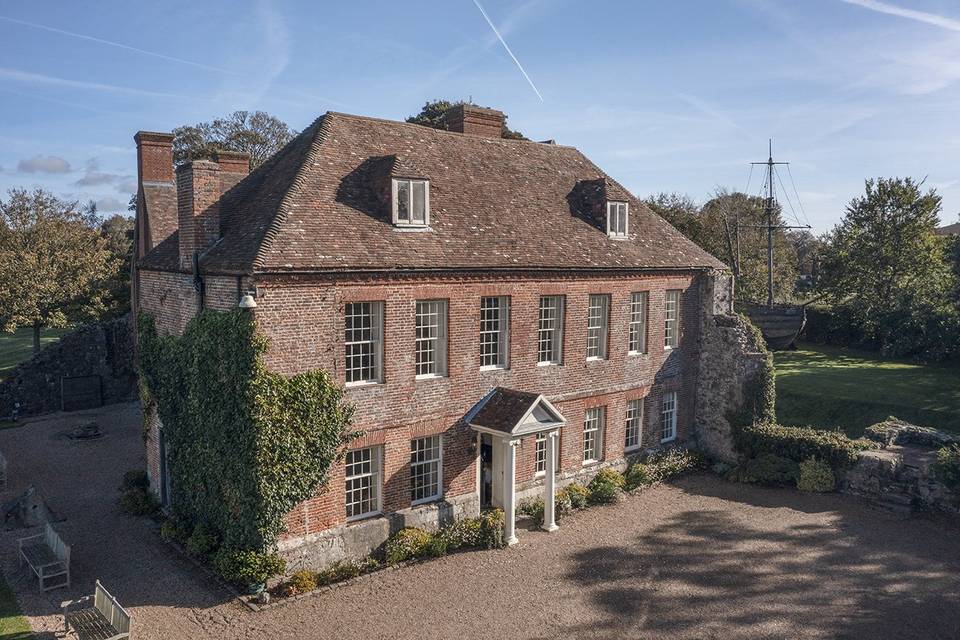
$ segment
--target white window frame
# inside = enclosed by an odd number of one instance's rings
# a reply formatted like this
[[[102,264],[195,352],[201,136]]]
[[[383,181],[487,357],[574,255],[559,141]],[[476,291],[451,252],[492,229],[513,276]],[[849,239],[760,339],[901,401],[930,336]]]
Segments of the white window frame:
[[[419,228],[428,227],[430,223],[429,180],[423,179],[393,178],[391,182],[391,207],[393,224],[399,227],[408,227]],[[414,185],[422,184],[424,189],[424,218],[422,222],[413,219]],[[406,183],[408,187],[407,192],[407,205],[408,219],[402,220],[399,216],[399,188],[401,183]]]
[[[599,462],[603,459],[603,447],[605,420],[606,411],[604,406],[589,407],[585,411],[583,434],[583,465],[593,464]],[[592,442],[592,449],[588,449],[588,442]],[[588,450],[592,455],[588,457]]]
[[[563,363],[563,334],[565,315],[565,296],[561,295],[540,296],[538,318],[538,366],[559,365]],[[551,318],[544,314],[548,309],[553,314]],[[545,308],[545,302],[550,303]],[[544,344],[550,344],[546,349]]]
[[[608,355],[609,314],[611,298],[610,294],[590,294],[588,299],[587,348],[586,352],[587,360],[606,360]]]
[[[629,237],[629,204],[625,201],[607,201],[607,235],[612,238],[617,239],[625,239]]]
[[[664,393],[661,399],[661,421],[660,442],[665,443],[675,440],[677,436],[677,393],[674,391]]]
[[[643,398],[628,400],[627,404],[625,418],[625,442],[624,444],[625,452],[629,452],[638,450],[642,447],[643,432],[644,402]]]
[[[443,440],[442,435],[434,435],[419,438],[415,438],[410,441],[410,489],[411,505],[414,506],[431,502],[441,499],[443,495]],[[427,467],[426,473],[436,473],[436,489],[434,493],[419,498],[415,497],[417,489],[414,485],[414,479],[417,474],[417,469]],[[435,449],[437,457],[431,457],[420,460],[414,460],[417,453],[426,451],[431,452]],[[417,443],[426,443],[427,447],[416,447]]]
[[[378,445],[354,450],[348,452],[345,461],[345,471],[344,490],[346,521],[360,520],[378,515],[382,512],[382,487],[383,446]],[[364,499],[350,502],[350,492],[355,491],[363,491],[362,485],[357,488],[351,489],[351,482],[361,482],[365,479],[369,479],[368,489],[373,497],[365,502],[370,502],[370,509],[358,513],[350,514],[350,504],[363,505]],[[362,459],[351,462],[352,456],[361,456],[365,453],[369,453],[369,460]],[[369,470],[363,471],[363,463],[369,463]],[[351,475],[351,467],[360,465],[360,467]]]
[[[647,353],[647,326],[649,303],[649,294],[646,290],[641,292],[633,292],[631,295],[631,302],[630,317],[628,339],[628,353],[631,355],[639,355]]]
[[[446,377],[448,369],[447,364],[447,345],[448,301],[441,299],[434,299],[430,300],[418,300],[415,304],[415,363],[416,379]],[[423,372],[419,359],[420,353],[426,353],[428,348],[432,349],[433,358],[431,370]],[[436,315],[437,325],[421,325],[421,318]],[[421,312],[422,304],[426,309],[428,305],[436,305],[436,310],[429,309],[425,312]],[[436,331],[431,330],[428,335],[421,335],[422,330],[428,326]]]
[[[344,304],[344,377],[346,386],[356,386],[381,383],[383,379],[383,311],[384,303],[380,301],[355,301]],[[362,374],[364,367],[351,367],[351,360],[364,358],[363,348],[369,344],[370,353],[373,363],[369,376],[351,379],[353,371],[359,370]],[[369,337],[364,339],[362,333],[363,329],[350,329],[348,325],[348,318],[358,318],[370,315]],[[368,306],[367,312],[361,312],[364,305]],[[355,311],[354,307],[362,307]]]
[[[665,290],[664,297],[664,349],[669,350],[675,348],[679,345],[680,329],[681,305],[682,291],[678,289]]]
[[[544,432],[536,433],[535,440],[535,478],[544,477],[546,470],[546,454],[548,433]],[[558,434],[555,449],[555,466],[554,464],[555,473],[560,474],[560,437]]]
[[[482,296],[480,307],[480,370],[509,369],[510,329],[510,296]],[[492,346],[496,350],[484,353],[485,346]]]

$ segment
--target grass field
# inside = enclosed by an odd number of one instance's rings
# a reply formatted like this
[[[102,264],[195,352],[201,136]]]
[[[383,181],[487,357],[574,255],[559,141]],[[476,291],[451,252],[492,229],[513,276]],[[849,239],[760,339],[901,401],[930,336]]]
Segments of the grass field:
[[[31,328],[22,328],[12,333],[0,332],[0,379],[4,378],[9,370],[32,355],[32,346],[33,334]],[[44,329],[41,334],[41,346],[44,346],[58,339],[65,333],[72,329]]]
[[[26,619],[22,616],[14,595],[1,576],[0,579],[0,640],[28,640],[34,637]]]
[[[864,428],[891,415],[914,423],[960,434],[960,365],[922,365],[907,361],[881,358],[875,353],[858,351],[820,345],[802,344],[800,350],[775,353],[778,422],[787,425],[809,425],[824,428],[838,428],[853,436],[861,435]]]

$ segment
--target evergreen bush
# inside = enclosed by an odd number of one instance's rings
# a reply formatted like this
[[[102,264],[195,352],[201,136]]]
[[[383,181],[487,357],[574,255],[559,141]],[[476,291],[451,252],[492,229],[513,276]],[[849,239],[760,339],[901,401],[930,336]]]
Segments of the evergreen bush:
[[[809,458],[799,464],[799,476],[797,482],[797,488],[802,491],[815,492],[832,492],[836,487],[836,482],[834,473],[829,465],[814,458]]]

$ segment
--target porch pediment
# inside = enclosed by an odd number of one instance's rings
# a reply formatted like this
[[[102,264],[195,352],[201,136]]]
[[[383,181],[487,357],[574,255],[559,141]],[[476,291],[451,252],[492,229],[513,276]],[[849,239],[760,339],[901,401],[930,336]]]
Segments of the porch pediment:
[[[541,395],[502,387],[496,387],[471,409],[465,420],[473,430],[504,436],[521,436],[554,430],[563,426],[567,421],[556,408]]]

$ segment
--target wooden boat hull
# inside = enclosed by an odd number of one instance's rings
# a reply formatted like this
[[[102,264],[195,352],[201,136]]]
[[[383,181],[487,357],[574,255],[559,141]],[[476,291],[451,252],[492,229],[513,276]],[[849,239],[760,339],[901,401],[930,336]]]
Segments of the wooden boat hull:
[[[805,307],[798,305],[776,305],[772,307],[756,303],[743,301],[735,304],[736,310],[747,315],[751,321],[762,333],[770,350],[784,350],[794,348],[797,337],[805,325]]]

